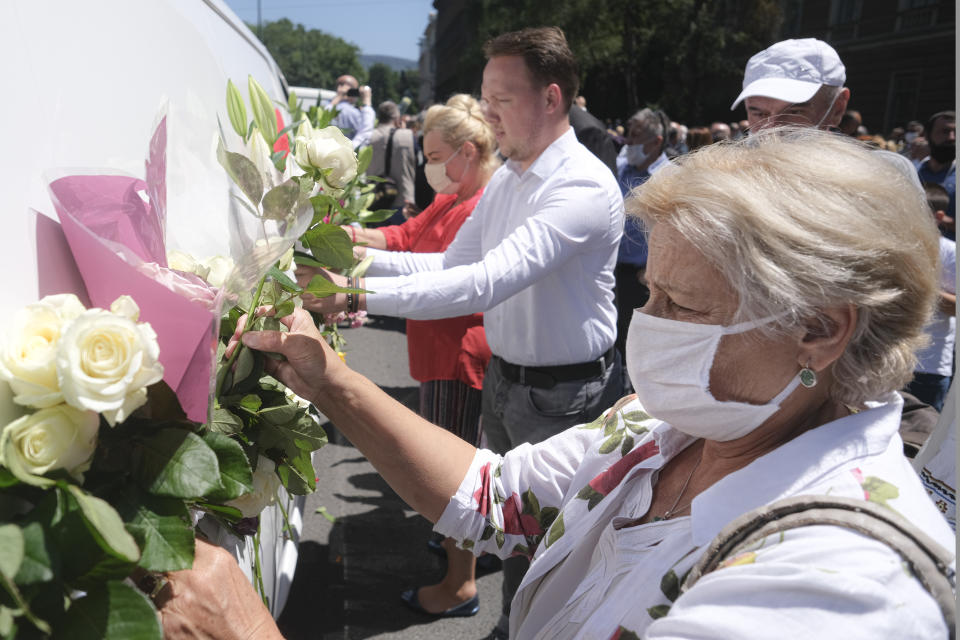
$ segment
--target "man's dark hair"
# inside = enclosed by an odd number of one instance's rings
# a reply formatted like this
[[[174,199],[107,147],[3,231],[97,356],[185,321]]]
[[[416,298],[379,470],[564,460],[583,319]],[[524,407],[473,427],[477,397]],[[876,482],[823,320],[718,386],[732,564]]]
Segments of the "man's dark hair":
[[[378,107],[376,115],[380,124],[388,123],[392,123],[400,117],[400,112],[398,107],[393,101],[383,101]]]
[[[932,212],[943,211],[947,211],[949,204],[949,195],[946,189],[940,184],[929,182],[925,182],[923,186],[927,202]]]
[[[936,121],[942,118],[952,121],[956,120],[954,110],[945,110],[933,114],[928,120],[926,126],[926,135],[928,139],[931,135]]]
[[[487,41],[482,48],[487,59],[502,56],[522,56],[535,83],[545,86],[555,83],[561,90],[565,112],[569,112],[579,88],[579,78],[577,64],[561,29],[554,27],[538,27],[502,34]]]

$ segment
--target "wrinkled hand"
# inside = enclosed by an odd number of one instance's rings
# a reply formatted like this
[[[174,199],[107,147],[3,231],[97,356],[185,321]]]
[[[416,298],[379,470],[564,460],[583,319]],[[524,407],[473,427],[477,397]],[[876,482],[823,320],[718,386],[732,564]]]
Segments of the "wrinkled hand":
[[[342,294],[336,294],[322,298],[318,298],[309,294],[302,294],[303,307],[319,314],[331,314],[346,310],[346,296]],[[319,275],[339,286],[346,287],[346,277],[331,273],[321,268],[299,265],[295,268],[295,275],[299,286],[306,288],[314,277]]]
[[[222,640],[248,640],[283,639],[268,611],[234,559],[226,550],[197,538],[193,569],[167,573],[167,587],[157,596],[165,638],[173,640],[189,639]]]
[[[242,335],[242,343],[250,348],[285,355],[285,361],[279,361],[269,358],[265,359],[265,369],[302,398],[313,401],[317,391],[325,386],[345,365],[325,341],[308,313],[302,309],[296,309],[293,314],[279,320],[288,328],[288,332],[272,331],[250,331]],[[228,358],[236,346],[246,321],[245,315],[238,322],[238,328],[228,345],[226,353]],[[263,307],[258,313],[267,310]]]

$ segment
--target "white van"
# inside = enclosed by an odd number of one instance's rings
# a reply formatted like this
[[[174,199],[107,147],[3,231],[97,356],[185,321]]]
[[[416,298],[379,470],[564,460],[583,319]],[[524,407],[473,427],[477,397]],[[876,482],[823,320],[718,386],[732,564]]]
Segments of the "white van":
[[[336,95],[335,91],[327,89],[295,86],[290,86],[289,90],[295,94],[300,102],[300,106],[304,111],[308,110],[311,106],[321,106],[333,99]]]
[[[82,3],[59,0],[5,0],[0,7],[0,77],[3,81],[0,130],[5,149],[0,156],[0,209],[5,227],[0,244],[0,271],[5,275],[0,310],[8,313],[38,298],[37,260],[37,250],[30,208],[57,219],[46,191],[45,170],[66,168],[120,170],[142,178],[150,138],[161,103],[169,105],[167,172],[168,218],[189,217],[196,221],[194,238],[180,238],[185,243],[222,230],[204,229],[204,212],[228,202],[228,179],[211,151],[218,113],[226,128],[225,90],[228,77],[246,94],[247,76],[252,75],[278,104],[287,104],[287,85],[274,59],[243,23],[222,0],[88,0]],[[295,570],[304,499],[287,500],[292,530],[286,534],[278,508],[273,507],[262,514],[263,578],[275,617],[280,614]],[[221,543],[234,550],[249,576],[253,544],[220,531]]]

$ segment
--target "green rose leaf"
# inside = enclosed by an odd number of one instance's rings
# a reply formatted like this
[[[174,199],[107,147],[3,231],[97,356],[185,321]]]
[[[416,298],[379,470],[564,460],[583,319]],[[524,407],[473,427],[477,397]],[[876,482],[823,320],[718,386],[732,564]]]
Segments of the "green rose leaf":
[[[354,265],[353,244],[349,235],[339,225],[327,224],[322,224],[308,230],[303,237],[315,258],[320,262],[332,268],[339,269],[347,269]]]
[[[283,449],[290,458],[298,455],[302,452],[311,452],[324,446],[327,442],[327,437],[322,427],[311,417],[302,412],[296,420],[284,425],[264,425],[260,433],[259,444],[264,451],[273,448]]]
[[[285,425],[297,419],[298,413],[302,411],[296,404],[284,404],[282,405],[263,408],[259,411],[259,416],[268,423],[272,425]]]
[[[158,572],[188,569],[192,567],[194,556],[194,534],[189,513],[181,500],[142,495],[134,507],[134,516],[128,519],[127,527],[141,545],[142,553],[138,566],[144,570]]]
[[[0,488],[4,488],[18,484],[20,481],[7,469],[3,467],[0,467]]]
[[[565,531],[563,518],[563,514],[559,513],[550,528],[547,535],[545,546],[548,548],[564,535]]]
[[[262,87],[252,76],[248,76],[248,90],[254,121],[271,149],[277,137],[277,123],[276,114],[271,100]]]
[[[18,572],[24,559],[25,549],[24,535],[20,528],[14,524],[0,525],[0,574],[7,578],[12,579]]]
[[[497,529],[495,533],[495,539],[498,549],[502,549],[505,543],[505,536],[502,530]]]
[[[222,140],[218,142],[217,155],[218,162],[224,167],[230,177],[238,186],[254,207],[258,206],[263,194],[263,184],[261,175],[254,163],[241,154],[227,151],[224,147]]]
[[[294,259],[297,265],[324,268],[325,266],[310,255],[300,252],[295,252]],[[298,287],[301,291],[303,289]]]
[[[70,630],[69,637],[73,640],[162,640],[162,630],[156,610],[145,594],[119,581],[111,581],[94,586],[87,590],[86,596],[74,601],[60,627]]]
[[[305,291],[306,292],[318,298],[322,298],[327,297],[336,293],[367,293],[367,291],[362,289],[351,289],[338,286],[334,284],[322,275],[318,274],[312,278]]]
[[[486,524],[481,536],[480,540],[483,541],[489,540],[493,535],[495,531],[494,527],[490,523]]]
[[[298,108],[298,99],[294,90],[290,90],[288,97],[288,102],[287,106],[290,113],[296,112]]]
[[[271,189],[263,196],[262,205],[264,218],[281,221],[296,213],[305,203],[301,196],[299,185],[292,181],[288,181]]]
[[[363,147],[358,153],[357,157],[358,161],[358,173],[365,173],[372,159],[372,146],[368,145]]]
[[[312,466],[309,453],[304,453],[277,466],[277,473],[283,485],[290,494],[297,495],[306,495],[313,492],[316,488],[315,471]]]
[[[144,487],[153,494],[186,499],[204,496],[221,487],[217,455],[197,434],[182,429],[168,428],[140,441],[135,451],[137,458],[134,465],[135,473]]]
[[[239,443],[230,437],[217,433],[210,432],[203,435],[203,440],[216,454],[219,466],[222,489],[215,490],[206,496],[210,500],[221,501],[230,500],[254,490],[252,472],[248,459]]]
[[[197,507],[209,512],[217,514],[233,522],[237,521],[243,518],[242,512],[237,508],[224,505],[219,505],[200,501],[196,503]]]
[[[235,132],[242,137],[246,139],[247,123],[247,116],[244,101],[239,91],[230,79],[227,84],[226,102],[228,117]]]
[[[260,397],[254,394],[249,394],[242,397],[239,403],[242,407],[250,411],[255,412],[259,410],[262,405],[262,401]]]
[[[240,383],[250,376],[254,369],[255,363],[255,357],[253,351],[248,348],[241,348],[236,360],[233,379],[235,384]]]
[[[13,638],[15,630],[13,612],[7,607],[0,604],[0,637],[5,638]]]
[[[137,562],[140,558],[140,550],[134,538],[125,528],[120,516],[110,504],[99,498],[86,493],[76,485],[67,485],[67,489],[80,508],[84,522],[102,549],[110,555],[123,561],[130,562]]]
[[[207,426],[210,431],[229,435],[239,433],[244,427],[243,421],[237,416],[227,409],[223,407],[217,407],[213,409],[210,422]]]
[[[607,454],[615,450],[621,443],[624,437],[624,431],[617,431],[603,442],[599,449],[600,454]]]
[[[357,217],[360,222],[367,224],[382,222],[393,216],[397,212],[393,209],[379,209],[381,210],[371,211],[365,210],[358,213]]]
[[[267,273],[284,291],[300,294],[303,290],[297,283],[274,265]],[[298,264],[303,264],[300,256],[304,254],[299,254],[296,259]],[[321,266],[318,262],[316,266]]]
[[[277,317],[285,317],[293,314],[296,308],[295,302],[291,299],[290,299],[274,305],[274,310]]]
[[[44,526],[39,522],[34,521],[27,524],[22,528],[24,546],[23,551],[23,560],[16,575],[15,580],[18,584],[24,585],[51,581],[54,576],[52,554],[55,554],[55,548],[48,541],[44,533]],[[0,541],[0,548],[4,548],[4,542]]]

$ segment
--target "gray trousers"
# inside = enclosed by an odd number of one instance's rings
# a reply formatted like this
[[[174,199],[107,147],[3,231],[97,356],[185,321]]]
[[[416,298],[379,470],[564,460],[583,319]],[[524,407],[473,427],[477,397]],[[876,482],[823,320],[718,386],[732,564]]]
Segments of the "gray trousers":
[[[486,436],[488,448],[502,455],[524,442],[537,443],[576,425],[592,421],[620,398],[622,391],[622,368],[618,352],[614,352],[614,357],[603,376],[590,379],[558,383],[550,389],[543,389],[512,382],[502,376],[496,357],[489,363],[483,383],[482,398],[482,428]],[[529,566],[529,562],[523,557],[512,557],[503,561],[502,614],[496,627],[506,635],[512,600]]]

